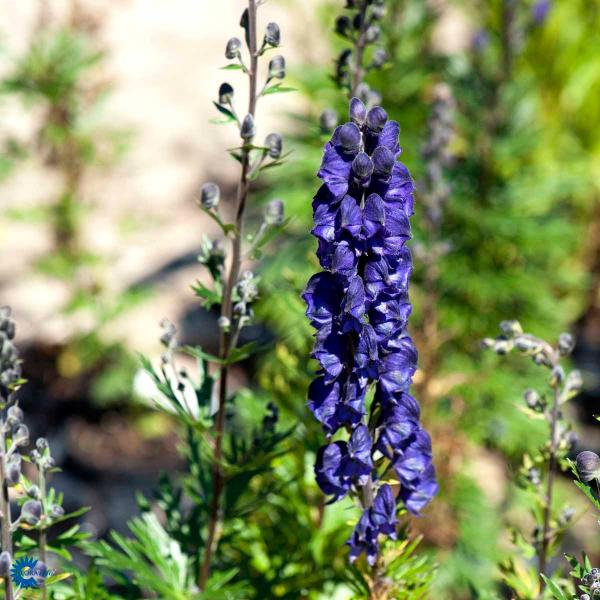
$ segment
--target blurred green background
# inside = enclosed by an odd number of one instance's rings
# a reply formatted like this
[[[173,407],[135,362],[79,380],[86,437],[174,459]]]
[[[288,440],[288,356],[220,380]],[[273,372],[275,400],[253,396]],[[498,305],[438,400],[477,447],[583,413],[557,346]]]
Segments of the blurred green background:
[[[528,331],[554,340],[562,330],[577,334],[574,362],[584,372],[585,392],[571,407],[580,449],[600,449],[600,437],[592,422],[600,396],[600,24],[598,0],[554,0],[540,19],[540,2],[514,1],[515,15],[507,32],[506,1],[388,0],[383,42],[391,59],[384,69],[367,77],[391,117],[401,122],[402,157],[417,183],[411,328],[421,356],[414,387],[432,440],[442,490],[423,517],[412,522],[412,531],[423,535],[422,549],[440,566],[434,578],[435,598],[501,598],[497,564],[513,552],[506,525],[529,526],[514,480],[522,455],[539,444],[545,432],[519,410],[523,389],[541,382],[540,374],[517,361],[506,364],[480,352],[479,340],[496,333],[499,320],[518,318]],[[93,2],[9,4],[0,24],[2,35],[0,174],[4,188],[0,220],[0,300],[12,304],[23,331],[27,403],[37,431],[61,448],[63,473],[55,484],[80,503],[92,504],[87,525],[100,536],[111,528],[121,530],[136,510],[135,490],[151,495],[161,472],[182,469],[173,422],[149,408],[148,391],[139,375],[135,351],[158,356],[158,322],[165,314],[177,321],[184,341],[215,350],[217,315],[201,311],[188,288],[193,279],[203,276],[196,260],[203,233],[217,234],[193,204],[198,183],[209,178],[219,180],[227,200],[233,197],[236,167],[223,159],[233,136],[208,122],[220,77],[225,40],[236,33],[242,2],[156,2],[145,10],[125,0],[110,7]],[[325,134],[319,127],[320,112],[331,107],[345,120],[347,100],[332,82],[334,59],[345,44],[333,36],[332,25],[344,2],[271,0],[269,19],[281,20],[290,80],[299,91],[264,109],[260,132],[280,131],[291,154],[286,165],[258,183],[251,214],[258,222],[264,201],[282,197],[292,223],[268,249],[258,268],[263,286],[253,335],[269,341],[269,349],[234,374],[251,389],[242,399],[249,419],[258,400],[275,401],[284,424],[295,428],[287,451],[265,476],[277,489],[260,508],[234,525],[234,533],[224,541],[222,566],[235,565],[255,585],[255,598],[349,598],[344,542],[349,535],[350,505],[324,506],[311,469],[324,435],[306,408],[306,390],[316,366],[308,359],[313,341],[299,294],[317,266],[310,208]],[[423,155],[435,86],[442,82],[451,89],[455,107],[450,163],[444,172],[450,191],[439,230],[429,228],[423,200],[425,168]],[[600,545],[590,517],[566,478],[559,493],[582,510],[564,547],[600,558]],[[434,255],[440,243],[449,251]]]

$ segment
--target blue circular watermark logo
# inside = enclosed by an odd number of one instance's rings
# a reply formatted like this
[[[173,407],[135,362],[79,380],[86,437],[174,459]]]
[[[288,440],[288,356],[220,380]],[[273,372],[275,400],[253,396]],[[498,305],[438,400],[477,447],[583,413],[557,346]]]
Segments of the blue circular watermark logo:
[[[14,583],[19,587],[25,589],[37,588],[44,583],[44,580],[51,574],[43,563],[32,557],[24,556],[15,560],[11,569],[11,577]]]

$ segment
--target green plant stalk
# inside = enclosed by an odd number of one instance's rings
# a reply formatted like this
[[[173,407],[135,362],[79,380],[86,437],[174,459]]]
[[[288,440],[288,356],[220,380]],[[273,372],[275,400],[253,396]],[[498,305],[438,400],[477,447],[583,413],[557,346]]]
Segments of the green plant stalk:
[[[222,519],[221,500],[225,485],[225,480],[222,464],[226,406],[228,395],[228,382],[229,368],[227,364],[223,364],[220,373],[219,390],[212,475],[212,494],[209,510],[208,532],[202,561],[198,578],[198,586],[203,590],[210,575],[212,559],[218,543],[219,531]],[[242,153],[242,168],[237,190],[235,220],[235,228],[233,232],[231,264],[224,288],[221,316],[226,317],[231,324],[233,320],[233,291],[239,277],[242,261],[242,252],[243,230],[245,210],[250,187],[250,150],[244,146]],[[250,57],[250,62],[248,67],[249,87],[248,113],[254,117],[256,111],[258,58],[257,39],[257,4],[256,0],[248,0],[248,42]],[[234,336],[223,327],[220,334],[220,358],[226,360],[231,350]]]
[[[47,570],[47,535],[45,519],[46,519],[45,501],[46,495],[46,475],[43,469],[39,467],[39,475],[38,479],[40,491],[41,504],[42,508],[41,521],[42,524],[40,529],[39,538],[39,552],[40,560],[44,565]],[[47,591],[45,583],[41,587],[41,594],[42,600],[47,600]]]
[[[8,486],[6,478],[6,433],[5,408],[3,408],[0,420],[0,514],[0,518],[2,551],[8,551],[12,555],[11,513]],[[14,600],[12,583],[10,573],[8,573],[4,578],[5,600]]]

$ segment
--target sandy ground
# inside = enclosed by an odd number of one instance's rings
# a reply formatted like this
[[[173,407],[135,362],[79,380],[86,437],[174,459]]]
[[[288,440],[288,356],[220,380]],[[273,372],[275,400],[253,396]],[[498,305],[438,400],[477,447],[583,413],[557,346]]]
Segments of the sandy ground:
[[[112,81],[113,89],[98,117],[115,127],[133,132],[128,152],[115,168],[91,171],[85,179],[83,200],[94,207],[85,223],[85,244],[109,258],[109,270],[102,274],[108,287],[118,291],[149,275],[174,258],[198,250],[202,233],[215,234],[215,227],[195,206],[196,191],[204,180],[215,180],[232,191],[238,166],[224,151],[237,143],[235,128],[208,123],[217,115],[212,103],[220,83],[226,79],[235,86],[240,101],[246,97],[244,75],[218,70],[226,63],[223,53],[227,38],[240,35],[239,16],[246,3],[241,0],[84,0],[82,6],[100,20],[99,42],[109,53],[102,75]],[[49,232],[45,224],[16,222],[5,216],[6,209],[33,206],[52,200],[61,180],[33,156],[23,162],[0,188],[0,301],[14,306],[22,337],[36,336],[54,341],[69,333],[70,325],[57,313],[66,296],[63,286],[31,270],[31,265],[52,247]],[[159,282],[154,298],[123,318],[114,329],[135,348],[144,349],[155,344],[160,317],[167,315],[176,319],[193,300],[189,287],[190,282],[201,275],[201,269],[195,265],[174,271]],[[302,38],[308,27],[316,27],[314,7],[320,0],[305,2],[271,0],[261,8],[260,29],[271,19],[281,24],[283,44],[281,51],[291,65],[328,56],[326,48]],[[24,52],[42,10],[41,0],[0,0],[0,30],[5,51],[0,68],[6,73],[13,58]],[[258,140],[272,130],[286,130],[288,112],[300,109],[301,98],[291,93],[264,99],[258,113]],[[30,138],[41,115],[10,99],[0,104],[0,136]],[[61,21],[70,10],[71,0],[51,0],[47,3],[53,24]]]

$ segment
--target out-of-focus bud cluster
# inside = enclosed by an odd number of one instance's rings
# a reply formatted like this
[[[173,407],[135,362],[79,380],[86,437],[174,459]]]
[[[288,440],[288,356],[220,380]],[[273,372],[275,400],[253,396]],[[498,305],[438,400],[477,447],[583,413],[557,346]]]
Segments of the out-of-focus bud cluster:
[[[55,497],[53,493],[43,497],[39,486],[29,480],[22,470],[23,458],[21,454],[30,443],[30,432],[24,421],[24,414],[17,401],[13,392],[21,381],[21,372],[17,351],[12,341],[15,335],[15,324],[10,318],[11,310],[4,306],[0,310],[0,339],[3,351],[1,368],[3,377],[2,406],[5,411],[0,419],[0,433],[3,437],[2,447],[6,449],[0,458],[3,463],[4,482],[0,482],[0,486],[16,487],[20,486],[26,495],[17,520],[7,519],[6,513],[0,517],[11,522],[3,523],[12,533],[21,522],[31,527],[47,528],[55,520],[64,515],[64,509],[49,499]],[[42,489],[46,489],[45,483],[47,474],[55,468],[55,461],[51,454],[48,441],[44,438],[38,438],[27,459],[37,470],[38,482],[45,482]],[[10,566],[11,555],[6,551],[0,554],[0,575],[6,575]],[[44,515],[44,505],[48,506],[50,511],[48,515]]]
[[[451,165],[453,157],[450,151],[450,146],[454,133],[454,123],[455,103],[451,90],[448,85],[442,83],[434,86],[431,113],[428,123],[428,132],[427,139],[422,151],[426,167],[425,177],[423,183],[423,201],[425,208],[426,216],[433,233],[438,233],[442,222],[444,206],[450,197],[451,188],[444,174],[444,170]]]
[[[3,305],[0,309],[0,399],[4,402],[11,390],[15,388],[21,379],[21,367],[18,352],[13,342],[15,334],[15,324],[11,317],[11,308]]]
[[[380,21],[385,17],[385,0],[348,0],[345,7],[348,13],[337,17],[335,24],[335,32],[353,44],[351,48],[344,49],[337,58],[335,76],[338,85],[350,91],[352,96],[359,97],[368,107],[381,103],[381,96],[361,80],[369,70],[381,68],[389,59],[387,53],[383,48],[374,46],[379,40],[381,36]]]
[[[538,337],[524,332],[518,321],[503,321],[500,325],[502,334],[495,338],[485,338],[482,342],[482,347],[493,350],[500,355],[507,354],[515,348],[524,355],[531,357],[536,364],[547,367],[552,370],[550,382],[552,386],[564,384],[565,379],[565,372],[558,363],[561,358],[571,353],[574,347],[574,340],[570,333],[562,333],[555,349],[549,343]],[[580,387],[581,375],[575,374],[568,377],[571,392]]]
[[[250,144],[257,133],[253,114],[247,114],[243,119],[239,119],[234,106],[234,88],[228,83],[222,83],[219,89],[219,99],[216,103],[218,110],[232,121],[236,121],[239,127],[240,136],[245,144]],[[269,22],[265,29],[261,46],[257,48],[256,55],[260,56],[269,50],[280,46],[281,40],[281,33],[279,25],[274,22]],[[252,71],[245,65],[242,53],[242,41],[237,37],[233,37],[228,40],[225,50],[225,58],[237,62],[239,66],[247,75]],[[269,83],[275,80],[284,78],[286,74],[286,65],[285,58],[281,55],[277,55],[270,59],[267,78],[263,92],[265,91]],[[240,20],[240,25],[245,31],[246,46],[250,47],[249,15],[245,8]]]
[[[578,595],[579,600],[590,600],[590,598],[600,598],[600,569],[596,568],[591,568],[581,579],[581,583],[583,587],[579,587],[582,590],[587,588],[587,592],[585,592],[579,596]]]

